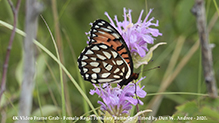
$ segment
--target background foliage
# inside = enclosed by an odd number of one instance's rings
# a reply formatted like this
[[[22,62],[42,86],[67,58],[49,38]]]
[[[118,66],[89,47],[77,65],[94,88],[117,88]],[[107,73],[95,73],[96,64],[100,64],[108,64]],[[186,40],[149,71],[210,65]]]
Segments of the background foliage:
[[[136,22],[141,10],[144,9],[144,16],[150,8],[154,8],[150,17],[155,17],[159,22],[159,29],[163,36],[158,37],[154,43],[167,42],[167,45],[160,46],[153,54],[153,61],[143,67],[146,70],[156,66],[162,66],[159,69],[143,72],[146,77],[142,82],[148,95],[142,100],[145,104],[139,109],[147,109],[149,104],[153,104],[152,99],[161,86],[167,86],[165,92],[172,92],[172,94],[164,94],[164,98],[158,107],[158,110],[155,116],[171,116],[176,112],[180,110],[180,108],[177,109],[176,106],[192,101],[196,100],[196,104],[202,102],[197,95],[189,94],[178,94],[173,92],[181,92],[206,93],[206,89],[203,77],[201,66],[200,49],[195,50],[192,57],[188,57],[188,52],[198,39],[195,16],[190,11],[194,3],[192,0],[151,0],[146,1],[142,0],[123,0],[119,1],[115,0],[106,1],[94,0],[70,0],[66,1],[56,0],[57,7],[52,9],[55,5],[50,1],[42,1],[45,8],[42,14],[52,31],[59,48],[59,52],[64,65],[70,72],[76,81],[80,81],[81,77],[78,70],[76,62],[77,58],[82,50],[86,46],[87,36],[84,34],[90,30],[90,23],[99,18],[108,20],[104,13],[107,11],[112,18],[117,14],[118,20],[123,21],[123,7],[132,9],[132,14],[133,22]],[[36,47],[36,65],[37,71],[33,102],[32,115],[42,116],[41,115],[61,116],[61,94],[59,70],[58,64],[46,54]],[[23,36],[16,34],[11,53],[7,78],[7,89],[4,95],[1,105],[1,119],[7,122],[13,122],[12,116],[17,115],[20,90],[20,86],[22,81],[22,68]],[[219,50],[218,46],[219,44],[218,40],[219,20],[212,25],[210,23],[216,15],[216,8],[212,1],[206,1],[206,10],[208,26],[213,26],[209,34],[210,43],[216,46],[212,49],[213,57],[213,62],[217,84],[219,86],[219,59],[218,54]],[[83,98],[66,75],[64,78],[66,101],[66,106],[67,116],[80,116],[84,114]],[[37,40],[55,55],[55,49],[52,43],[51,37],[43,21],[39,17],[39,23]],[[2,76],[3,65],[11,31],[0,25],[0,79]],[[0,0],[0,20],[13,24],[13,17],[11,9],[6,0]],[[24,31],[25,5],[25,1],[22,1],[18,17],[18,28]],[[90,95],[88,91],[94,87],[88,82],[84,82],[85,89],[88,96],[94,107],[98,107],[97,101],[99,97]],[[179,71],[170,83],[170,85],[165,84],[161,84],[168,76],[172,76],[177,69]],[[177,68],[180,63],[183,63],[182,70]],[[58,20],[54,19],[56,11],[58,14]],[[188,62],[183,61],[184,58],[188,58]],[[58,28],[54,28],[56,24]]]

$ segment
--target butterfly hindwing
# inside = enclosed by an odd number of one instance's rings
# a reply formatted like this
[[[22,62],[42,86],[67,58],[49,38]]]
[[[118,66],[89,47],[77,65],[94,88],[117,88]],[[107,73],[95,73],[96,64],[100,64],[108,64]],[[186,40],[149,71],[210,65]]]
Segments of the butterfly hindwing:
[[[103,44],[104,43],[100,43],[98,44],[92,44],[88,46],[84,49],[79,57],[78,62],[79,67],[82,77],[86,80],[96,84],[99,83],[118,83],[124,80],[129,78],[131,74],[131,70],[129,66],[126,61],[122,58],[120,54],[119,54],[112,48],[107,45]]]

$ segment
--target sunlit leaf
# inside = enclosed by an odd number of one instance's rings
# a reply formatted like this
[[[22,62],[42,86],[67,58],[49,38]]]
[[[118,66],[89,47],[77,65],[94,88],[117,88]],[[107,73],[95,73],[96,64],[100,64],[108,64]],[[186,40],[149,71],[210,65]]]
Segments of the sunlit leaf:
[[[161,42],[157,44],[150,48],[149,52],[147,53],[145,57],[141,58],[143,57],[137,56],[133,57],[134,67],[137,68],[141,65],[145,64],[149,64],[148,63],[152,57],[153,55],[153,51],[160,45],[167,44],[165,42]]]

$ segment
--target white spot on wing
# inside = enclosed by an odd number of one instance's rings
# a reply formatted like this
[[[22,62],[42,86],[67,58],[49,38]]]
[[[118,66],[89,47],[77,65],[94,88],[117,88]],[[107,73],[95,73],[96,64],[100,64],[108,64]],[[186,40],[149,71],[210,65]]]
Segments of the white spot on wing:
[[[83,68],[83,72],[85,73],[89,70],[87,68]]]
[[[111,30],[103,27],[99,28],[107,32],[113,32]]]
[[[82,54],[85,50],[84,48],[82,51]]]
[[[99,68],[93,68],[92,71],[96,73],[100,73],[101,69]]]
[[[99,28],[99,26],[97,25],[95,25],[95,28]]]
[[[95,46],[90,49],[94,50],[99,50],[99,47]]]
[[[131,74],[131,70],[129,69],[125,77],[127,80],[129,78]]]
[[[93,29],[93,32],[96,33],[98,31],[95,29]]]
[[[113,55],[113,56],[115,59],[118,55],[119,54],[114,51],[111,51]]]
[[[118,60],[116,61],[117,65],[122,65],[123,63],[123,61],[122,60]]]
[[[117,39],[119,39],[120,36],[116,33],[112,33],[113,36]]]
[[[98,59],[96,57],[90,57],[90,60],[91,58],[94,62],[95,61]]]
[[[98,32],[102,34],[105,34],[105,32],[99,30]]]
[[[90,74],[85,74],[85,78],[88,79],[89,75]]]
[[[115,66],[116,64],[114,60],[113,59],[112,61]]]
[[[92,37],[96,37],[96,35],[94,34],[92,34]]]
[[[104,24],[102,23],[98,23],[98,25],[102,26]]]
[[[94,79],[97,79],[97,74],[93,74],[90,76]]]
[[[113,75],[113,77],[118,79],[119,78],[121,77],[117,75]]]
[[[117,67],[116,70],[112,73],[116,73],[120,71],[119,67],[118,69]]]
[[[118,83],[122,81],[122,79],[118,79],[120,80],[115,80],[112,82],[110,83]]]
[[[125,71],[125,67],[123,67],[122,70],[123,74]]]
[[[107,78],[110,74],[111,73],[103,73],[101,77],[103,78]]]
[[[125,77],[127,80],[131,75],[131,69],[128,64],[129,63],[125,62],[126,66],[127,69],[128,67],[128,70]],[[123,71],[125,71],[125,67],[123,67],[122,70]],[[124,59],[123,58],[123,60],[124,60]],[[123,72],[123,73],[124,73],[125,72]]]
[[[95,42],[95,40],[93,39],[91,39],[91,42]]]
[[[109,72],[111,70],[113,66],[109,64],[107,65],[109,66],[105,67]]]
[[[116,79],[99,79],[97,80],[101,83],[105,83],[114,81]]]
[[[109,63],[107,63],[103,61],[104,62],[102,62],[104,67],[107,67],[105,66]]]
[[[111,58],[111,54],[105,51],[103,51],[103,53],[109,60]]]
[[[90,65],[94,67],[96,67],[100,64],[97,62],[90,62]]]
[[[107,27],[108,29],[113,30],[114,30],[112,27],[108,26]]]
[[[107,46],[105,45],[100,45],[98,46],[104,49],[107,49]]]
[[[101,60],[105,60],[107,58],[105,56],[98,54],[97,53],[97,57],[101,59]]]
[[[96,83],[97,83],[96,80],[92,79],[91,78],[91,82]]]
[[[84,62],[81,62],[82,66],[82,67],[86,65],[88,63]]]
[[[93,50],[92,52],[89,48],[85,54],[93,54]]]
[[[81,60],[85,60],[89,58],[85,55],[84,54]]]

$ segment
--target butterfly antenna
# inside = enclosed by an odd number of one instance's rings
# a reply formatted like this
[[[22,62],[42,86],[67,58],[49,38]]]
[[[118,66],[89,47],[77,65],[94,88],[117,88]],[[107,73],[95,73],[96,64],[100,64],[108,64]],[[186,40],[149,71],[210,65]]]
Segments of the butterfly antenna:
[[[148,64],[154,61],[155,60],[150,60],[148,63]]]
[[[160,66],[158,66],[148,69],[142,71],[142,72],[149,71],[151,70],[160,68]]]

